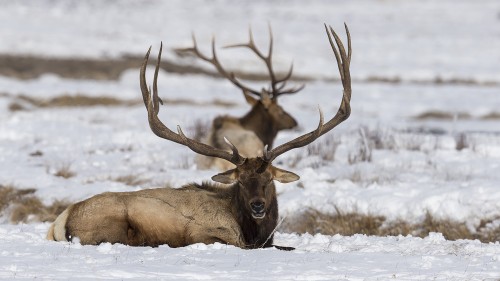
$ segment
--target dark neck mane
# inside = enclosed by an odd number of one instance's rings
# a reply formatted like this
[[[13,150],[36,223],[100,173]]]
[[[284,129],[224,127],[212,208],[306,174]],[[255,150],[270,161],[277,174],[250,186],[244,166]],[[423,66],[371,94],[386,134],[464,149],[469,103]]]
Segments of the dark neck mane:
[[[258,137],[263,143],[264,145],[268,145],[271,149],[274,140],[278,132],[276,127],[268,116],[269,114],[263,107],[263,106],[259,104],[252,107],[252,109],[244,116],[239,119],[241,124],[244,128],[255,132]]]
[[[246,245],[250,248],[271,247],[273,243],[273,232],[277,226],[278,214],[278,206],[276,197],[273,199],[264,219],[263,219],[258,223],[252,217],[250,213],[248,213],[244,207],[245,202],[237,195],[239,194],[238,190],[239,186],[236,185],[232,200],[233,213],[241,228]]]

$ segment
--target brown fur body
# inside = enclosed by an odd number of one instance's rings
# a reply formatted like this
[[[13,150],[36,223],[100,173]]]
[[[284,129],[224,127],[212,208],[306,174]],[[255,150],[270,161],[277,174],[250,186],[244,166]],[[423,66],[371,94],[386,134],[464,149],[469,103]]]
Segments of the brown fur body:
[[[270,247],[273,241],[273,231],[277,224],[278,212],[274,183],[267,184],[265,197],[269,197],[270,204],[263,219],[254,219],[248,211],[248,207],[241,205],[248,201],[239,183],[226,187],[215,184],[203,183],[202,185],[190,184],[178,189],[170,188],[149,189],[133,192],[109,193],[103,193],[72,205],[56,220],[49,230],[47,239],[59,241],[71,241],[77,237],[80,243],[94,245],[106,242],[113,243],[120,243],[133,246],[155,246],[167,244],[171,247],[181,247],[196,243],[210,244],[216,242],[247,248]]]

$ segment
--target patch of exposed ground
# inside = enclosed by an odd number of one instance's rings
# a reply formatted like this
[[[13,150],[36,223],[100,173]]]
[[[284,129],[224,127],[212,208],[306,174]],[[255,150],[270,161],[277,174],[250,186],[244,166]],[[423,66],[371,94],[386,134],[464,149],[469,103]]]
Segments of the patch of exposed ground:
[[[430,110],[421,113],[413,117],[413,119],[418,120],[451,120],[455,119],[464,120],[472,119],[475,118],[468,113],[464,112],[458,112],[454,113],[437,110]],[[496,112],[494,111],[478,117],[479,119],[486,120],[500,120],[500,112]]]
[[[141,99],[129,100],[119,99],[111,96],[111,95],[98,97],[88,96],[82,94],[70,95],[68,94],[46,99],[33,97],[25,95],[15,96],[13,101],[9,105],[9,111],[16,111],[29,110],[39,108],[75,107],[109,106],[135,106],[143,103]],[[210,105],[229,108],[237,105],[231,102],[219,100],[218,99],[208,102],[198,102],[188,99],[163,99],[163,103],[174,105],[182,105],[203,106]]]
[[[500,218],[486,219],[481,220],[480,224],[475,230],[471,230],[462,222],[458,222],[447,220],[436,219],[431,214],[427,213],[423,221],[416,223],[410,223],[403,221],[388,221],[384,216],[366,215],[355,213],[344,213],[338,210],[335,214],[331,214],[323,213],[314,209],[310,209],[302,213],[293,217],[288,217],[280,227],[280,231],[287,232],[333,235],[337,234],[349,236],[355,234],[362,234],[378,236],[385,236],[410,235],[418,237],[424,237],[428,236],[430,232],[437,232],[442,233],[445,238],[449,240],[468,239],[477,239],[484,243],[500,241],[500,225],[493,222],[500,220]]]
[[[115,59],[54,58],[46,57],[22,56],[0,54],[0,75],[21,79],[34,79],[46,73],[53,73],[65,78],[80,79],[107,80],[117,80],[120,76],[122,72],[128,69],[139,69],[143,61],[143,57],[133,56],[126,56]],[[223,78],[217,72],[204,69],[200,67],[162,60],[160,68],[168,72],[180,74],[192,74],[201,75],[218,78]],[[234,73],[242,79],[253,81],[270,80],[267,74],[237,72]],[[305,81],[313,79],[306,77],[302,77],[294,76],[292,80]],[[151,66],[157,62],[153,59],[150,62]]]
[[[69,203],[65,201],[56,201],[50,205],[46,205],[34,194],[36,190],[31,188],[27,189],[21,189],[8,185],[0,185],[0,216],[6,216],[11,223],[23,223],[39,221],[43,222],[46,221],[54,221],[57,216],[65,209],[69,206]]]
[[[119,58],[113,59],[56,58],[52,57],[42,57],[5,54],[0,54],[0,75],[20,79],[34,79],[46,73],[52,73],[65,78],[80,79],[107,80],[115,80],[119,78],[122,72],[128,69],[139,69],[143,61],[143,57],[130,55]],[[354,82],[361,83],[374,83],[372,82],[395,84],[402,83],[442,85],[443,84],[464,85],[496,86],[500,83],[496,81],[479,81],[474,79],[464,78],[443,78],[439,76],[434,78],[418,80],[416,79],[404,79],[398,76],[393,77],[373,76],[360,79],[353,79]],[[168,72],[180,74],[202,75],[217,78],[223,77],[215,71],[209,70],[196,66],[181,62],[176,62],[163,60],[159,67]],[[255,73],[232,70],[236,76],[244,80],[255,81],[268,81],[269,77],[267,73]],[[338,78],[329,78],[325,79],[311,76],[297,75],[293,75],[289,80],[297,82],[304,82],[321,80],[330,81],[338,81]],[[149,62],[152,64],[156,63],[154,59]],[[277,73],[278,76],[285,75]]]
[[[470,119],[471,119],[471,115],[465,112],[461,112],[453,113],[443,111],[435,110],[430,110],[419,114],[418,115],[414,117],[414,119],[419,120],[426,120],[430,119],[443,120],[452,120],[456,118],[461,120]]]

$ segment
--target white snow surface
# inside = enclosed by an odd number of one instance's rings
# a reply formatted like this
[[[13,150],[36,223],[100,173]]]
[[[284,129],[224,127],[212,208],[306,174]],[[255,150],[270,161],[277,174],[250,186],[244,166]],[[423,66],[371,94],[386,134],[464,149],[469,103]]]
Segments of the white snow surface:
[[[362,235],[356,235],[349,237],[316,235],[276,234],[277,243],[297,246],[296,250],[289,252],[280,251],[273,248],[252,250],[246,250],[217,243],[212,245],[196,244],[182,248],[172,248],[161,246],[157,248],[141,247],[130,247],[119,244],[102,244],[98,246],[83,246],[77,243],[48,242],[43,240],[48,224],[15,226],[0,224],[0,278],[13,279],[92,280],[96,279],[171,280],[390,280],[494,280],[500,270],[500,256],[498,244],[485,245],[477,241],[446,241],[440,233],[431,233],[427,238],[403,237],[369,237]]]
[[[350,119],[317,141],[327,158],[312,153],[306,148],[291,151],[276,159],[274,165],[299,173],[301,181],[278,185],[280,215],[286,220],[311,207],[327,212],[350,211],[418,222],[427,214],[464,223],[474,230],[483,218],[493,221],[488,227],[498,227],[500,221],[500,120],[482,118],[491,113],[500,112],[500,86],[415,83],[411,81],[432,81],[435,77],[469,79],[480,82],[500,82],[500,1],[318,1],[45,1],[0,1],[0,52],[53,57],[113,57],[127,54],[142,55],[151,44],[155,53],[161,39],[170,47],[189,46],[191,30],[196,32],[200,46],[207,52],[211,35],[216,34],[218,46],[247,40],[247,26],[252,25],[258,45],[267,45],[267,22],[274,30],[276,63],[284,70],[293,59],[296,73],[321,78],[338,78],[338,73],[323,28],[323,23],[331,24],[344,39],[343,22],[349,24],[353,45],[352,76],[357,79],[372,77],[401,77],[402,84],[353,82],[352,114]],[[276,233],[276,244],[297,247],[295,251],[285,252],[274,249],[243,250],[227,245],[196,245],[174,249],[164,245],[156,248],[104,244],[95,246],[45,241],[48,223],[8,224],[8,214],[0,214],[0,278],[50,279],[273,280],[497,280],[500,276],[500,242],[486,244],[470,240],[446,241],[440,233],[431,233],[427,238],[405,237],[334,236]],[[91,96],[109,96],[131,100],[140,100],[138,70],[128,70],[116,81],[67,80],[49,73],[31,81],[0,77],[0,184],[37,189],[36,194],[48,204],[59,199],[77,201],[105,191],[126,191],[169,185],[177,187],[187,183],[207,180],[218,171],[197,169],[191,150],[157,137],[150,131],[144,106],[39,109],[11,112],[7,107],[21,95],[43,98],[82,93]],[[197,120],[209,121],[219,114],[241,115],[249,108],[239,92],[226,81],[197,76],[181,76],[160,71],[159,79],[160,97],[171,99],[190,98],[200,105],[166,105],[160,109],[160,118],[172,129],[178,124],[190,135]],[[277,140],[278,145],[313,128],[318,122],[318,103],[328,119],[336,112],[341,98],[341,86],[338,82],[310,82],[302,92],[281,99],[280,104],[300,122],[299,130],[279,133]],[[252,57],[242,52],[218,50],[225,64],[255,70],[262,66]],[[373,148],[371,161],[356,161],[363,140],[361,132],[384,144]],[[451,120],[416,120],[415,116],[430,111],[440,111],[456,116]],[[113,179],[133,174],[146,182],[138,186],[128,186]],[[77,175],[68,179],[54,177],[55,171],[67,165]],[[465,134],[468,146],[461,150],[456,149],[459,134]],[[234,108],[208,104],[216,99],[235,103]],[[37,150],[43,153],[40,157],[29,156]],[[167,51],[165,59],[178,60]],[[471,117],[461,119],[462,112]]]

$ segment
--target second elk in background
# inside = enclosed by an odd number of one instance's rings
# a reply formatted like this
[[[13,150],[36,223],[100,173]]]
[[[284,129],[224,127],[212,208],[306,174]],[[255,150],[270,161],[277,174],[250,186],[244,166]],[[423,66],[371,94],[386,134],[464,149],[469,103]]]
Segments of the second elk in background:
[[[267,88],[263,88],[259,91],[245,85],[237,78],[233,72],[224,69],[217,56],[215,46],[215,39],[212,39],[212,57],[201,54],[193,34],[193,47],[175,50],[180,55],[191,54],[213,65],[220,74],[242,90],[246,100],[252,107],[248,113],[240,118],[226,115],[216,117],[213,122],[207,138],[204,142],[218,149],[227,149],[225,138],[229,139],[236,147],[240,148],[240,154],[245,157],[255,157],[262,156],[264,147],[272,148],[274,140],[279,131],[293,128],[297,126],[297,121],[278,104],[278,96],[286,94],[294,94],[303,89],[303,85],[296,87],[287,87],[287,83],[293,73],[293,64],[285,75],[279,78],[274,71],[272,62],[273,48],[273,38],[271,29],[269,28],[270,39],[267,55],[256,47],[251,30],[249,32],[249,43],[235,44],[225,48],[234,48],[238,47],[247,48],[254,52],[265,64],[268,71],[270,84]],[[223,170],[234,168],[233,164],[223,159],[203,156],[198,156],[197,161],[198,167],[203,169],[212,168]]]

